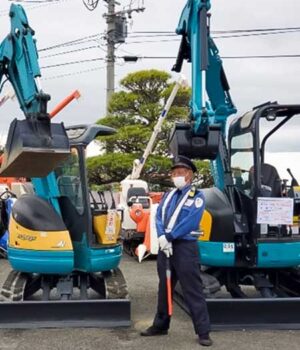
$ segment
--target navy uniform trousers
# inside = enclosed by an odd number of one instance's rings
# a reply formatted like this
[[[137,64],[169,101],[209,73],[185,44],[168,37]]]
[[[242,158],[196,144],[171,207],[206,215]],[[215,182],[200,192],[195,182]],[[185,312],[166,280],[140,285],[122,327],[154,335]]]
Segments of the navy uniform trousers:
[[[173,254],[170,258],[171,273],[172,279],[172,294],[178,280],[179,281],[183,292],[184,299],[189,308],[196,334],[201,335],[210,332],[210,322],[206,302],[203,293],[203,287],[200,275],[199,257],[197,241],[195,240],[173,240]],[[156,327],[165,330],[169,329],[170,321],[168,314],[167,292],[166,281],[166,255],[161,251],[159,251],[157,259],[157,266],[159,279],[158,302],[157,312],[153,324]]]

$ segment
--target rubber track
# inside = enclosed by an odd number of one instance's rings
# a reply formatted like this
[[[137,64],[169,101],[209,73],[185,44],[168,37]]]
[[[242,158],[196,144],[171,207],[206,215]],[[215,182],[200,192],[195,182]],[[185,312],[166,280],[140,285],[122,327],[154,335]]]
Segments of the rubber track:
[[[104,278],[106,293],[106,299],[124,299],[128,298],[128,291],[126,282],[124,277],[123,274],[119,268],[116,269],[108,273],[103,274]]]

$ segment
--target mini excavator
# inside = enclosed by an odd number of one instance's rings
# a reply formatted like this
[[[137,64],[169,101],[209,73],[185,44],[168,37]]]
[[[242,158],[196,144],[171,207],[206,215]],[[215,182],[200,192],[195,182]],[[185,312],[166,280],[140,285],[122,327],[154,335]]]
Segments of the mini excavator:
[[[210,35],[210,9],[211,5],[209,0],[188,0],[183,10],[176,32],[182,36],[179,52],[173,70],[180,73],[184,59],[192,64],[192,94],[189,120],[185,123],[176,123],[170,138],[170,150],[175,155],[183,155],[195,159],[210,159],[215,188],[203,189],[206,201],[206,209],[201,223],[200,236],[198,241],[201,264],[205,273],[226,288],[233,298],[248,298],[245,286],[254,286],[259,297],[274,300],[282,297],[291,298],[300,296],[300,246],[298,185],[295,178],[289,186],[281,180],[275,167],[267,162],[267,151],[273,137],[286,134],[288,125],[295,126],[300,117],[300,105],[289,105],[274,103],[266,103],[255,108],[242,116],[238,116],[228,125],[228,118],[237,112],[229,92],[229,86],[216,45]],[[265,221],[259,218],[259,205],[267,201],[275,208],[275,203],[291,203],[290,221]]]
[[[4,153],[0,176],[18,176],[31,178],[35,194],[26,194],[17,199],[12,209],[9,226],[8,260],[12,268],[3,285],[0,294],[0,327],[13,324],[18,327],[73,325],[80,326],[95,325],[116,326],[130,324],[130,306],[125,279],[118,268],[123,250],[119,239],[120,229],[120,215],[114,210],[109,210],[91,199],[87,181],[85,158],[85,151],[88,144],[98,137],[112,134],[116,130],[100,125],[79,125],[66,128],[63,124],[51,123],[50,116],[47,112],[47,103],[50,98],[41,88],[37,49],[34,38],[34,31],[29,25],[24,9],[19,5],[12,4],[10,9],[11,31],[0,47],[0,78],[6,77],[12,85],[26,119],[20,121],[16,119],[11,123]]]

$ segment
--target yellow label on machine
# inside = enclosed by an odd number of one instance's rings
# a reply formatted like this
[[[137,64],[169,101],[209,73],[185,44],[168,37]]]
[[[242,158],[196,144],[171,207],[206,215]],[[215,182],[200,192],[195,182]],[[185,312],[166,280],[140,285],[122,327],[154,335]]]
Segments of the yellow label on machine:
[[[13,248],[34,250],[49,251],[62,251],[73,250],[73,248],[69,233],[70,232],[66,230],[62,231],[34,231],[26,228],[19,224],[14,220],[12,215],[10,219],[9,230],[9,246]]]

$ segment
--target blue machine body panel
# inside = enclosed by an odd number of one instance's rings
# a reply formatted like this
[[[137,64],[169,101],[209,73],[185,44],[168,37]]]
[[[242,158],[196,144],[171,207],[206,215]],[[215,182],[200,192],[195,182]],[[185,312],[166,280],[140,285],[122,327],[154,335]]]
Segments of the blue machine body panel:
[[[122,249],[121,245],[111,246],[103,246],[91,248],[88,246],[87,235],[84,233],[82,242],[73,241],[74,255],[74,269],[79,271],[86,272],[92,272],[107,271],[112,269],[116,269],[119,265],[122,254]]]
[[[294,267],[300,265],[300,242],[287,243],[277,243],[274,242],[270,243],[257,243],[258,254],[257,263],[255,267],[260,268],[277,268]],[[235,250],[234,243],[202,241],[198,241],[198,246],[201,264],[207,266],[222,266],[226,267],[235,266]]]
[[[227,267],[234,266],[235,262],[235,258],[234,243],[213,242],[207,241],[198,241],[198,247],[200,259],[200,264],[207,266],[222,266]],[[225,249],[225,248],[224,243],[229,248]],[[231,245],[232,245],[233,243],[233,250]]]
[[[90,272],[105,271],[116,269],[119,265],[121,259],[122,253],[122,248],[120,244],[119,246],[103,248],[99,249],[99,248],[90,249],[90,259],[91,263],[90,268]]]
[[[13,269],[19,271],[31,273],[51,274],[66,275],[70,274],[73,270],[74,266],[74,255],[73,251],[65,251],[61,252],[57,251],[53,252],[49,251],[39,251],[22,249],[17,249],[8,247],[8,254],[10,263]]]
[[[270,243],[258,243],[258,258],[257,267],[275,268],[282,267],[294,267],[300,265],[300,242],[295,242],[277,243],[274,242]]]

